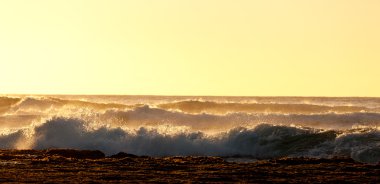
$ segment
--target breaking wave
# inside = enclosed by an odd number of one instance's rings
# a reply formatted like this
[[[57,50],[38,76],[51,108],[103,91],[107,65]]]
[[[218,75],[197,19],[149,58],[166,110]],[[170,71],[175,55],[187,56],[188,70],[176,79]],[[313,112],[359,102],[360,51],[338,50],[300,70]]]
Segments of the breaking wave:
[[[100,150],[109,155],[122,151],[138,155],[161,156],[185,155],[230,156],[236,155],[253,157],[262,159],[289,156],[327,157],[340,156],[349,156],[358,161],[377,164],[380,160],[380,131],[375,128],[352,129],[344,131],[327,131],[318,129],[264,124],[260,124],[252,128],[238,127],[212,135],[199,131],[191,131],[185,127],[166,126],[160,127],[142,127],[135,129],[128,129],[119,127],[95,126],[90,122],[78,119],[54,118],[29,129],[19,130],[15,132],[0,136],[0,142],[1,148],[29,148],[38,149],[59,148],[92,149]]]

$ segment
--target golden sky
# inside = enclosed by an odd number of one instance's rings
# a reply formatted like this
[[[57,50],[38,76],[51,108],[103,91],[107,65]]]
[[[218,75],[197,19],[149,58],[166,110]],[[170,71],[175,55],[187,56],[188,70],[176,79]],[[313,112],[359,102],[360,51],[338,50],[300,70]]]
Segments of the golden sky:
[[[1,0],[0,5],[0,93],[78,94],[195,95],[294,96],[380,96],[380,0],[374,0],[126,0]]]

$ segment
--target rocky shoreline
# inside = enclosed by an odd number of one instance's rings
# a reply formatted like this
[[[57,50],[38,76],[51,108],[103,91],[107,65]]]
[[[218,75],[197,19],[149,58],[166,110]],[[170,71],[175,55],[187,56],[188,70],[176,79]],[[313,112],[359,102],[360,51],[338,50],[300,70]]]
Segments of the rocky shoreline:
[[[166,183],[189,182],[224,183],[261,183],[265,182],[292,183],[340,183],[344,182],[355,183],[380,183],[380,165],[371,165],[357,162],[349,158],[318,159],[316,158],[285,158],[244,163],[230,162],[225,158],[219,157],[158,157],[138,156],[125,153],[121,153],[107,157],[102,152],[98,151],[59,149],[52,149],[48,150],[0,150],[0,182],[35,183],[117,183],[134,182],[153,183],[162,182]]]

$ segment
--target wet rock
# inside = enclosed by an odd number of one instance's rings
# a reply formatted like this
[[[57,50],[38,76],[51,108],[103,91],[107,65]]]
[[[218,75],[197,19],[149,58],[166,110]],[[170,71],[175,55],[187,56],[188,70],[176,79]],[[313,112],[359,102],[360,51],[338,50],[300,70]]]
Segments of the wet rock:
[[[0,182],[31,183],[192,183],[274,183],[278,182],[285,183],[379,183],[380,179],[380,165],[374,165],[356,162],[349,158],[328,158],[324,159],[316,158],[285,158],[243,163],[235,163],[225,162],[223,158],[217,157],[196,157],[192,156],[178,157],[146,157],[138,156],[126,153],[120,153],[113,156],[122,158],[116,158],[104,157],[104,154],[98,151],[88,151],[52,149],[49,150],[25,151],[21,152],[9,150],[0,150],[0,171]],[[97,159],[77,159],[80,158],[91,158]]]
[[[351,158],[345,157],[335,157],[331,159],[321,158],[316,158],[292,157],[283,157],[285,158],[274,159],[270,161],[281,164],[292,165],[312,164],[333,163],[335,164],[344,163],[356,163],[356,161]]]
[[[137,158],[138,156],[133,154],[129,154],[124,152],[120,152],[114,155],[110,156],[110,158]]]
[[[0,160],[11,160],[17,158],[16,156],[7,154],[0,154]]]

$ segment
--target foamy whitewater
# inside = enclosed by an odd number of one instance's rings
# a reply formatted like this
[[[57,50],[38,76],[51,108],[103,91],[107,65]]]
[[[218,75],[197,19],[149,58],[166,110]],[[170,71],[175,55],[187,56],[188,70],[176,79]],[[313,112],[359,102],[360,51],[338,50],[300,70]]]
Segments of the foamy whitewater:
[[[92,149],[100,150],[109,155],[117,153],[121,151],[139,155],[158,156],[237,156],[261,159],[276,158],[285,156],[294,157],[304,156],[309,157],[321,157],[348,156],[358,161],[369,163],[380,163],[380,98],[325,98],[303,97],[195,97],[141,96],[46,96],[8,95],[0,97],[0,149],[38,149],[59,148]]]

